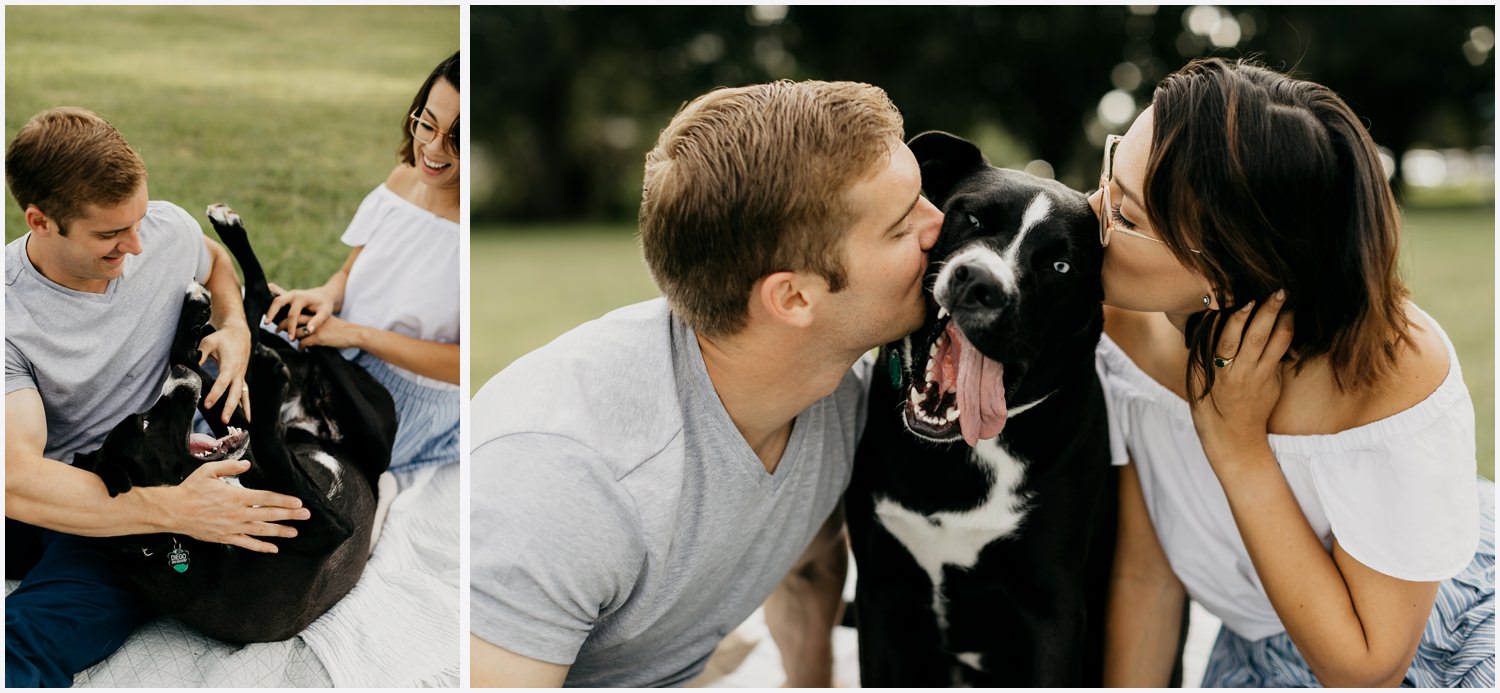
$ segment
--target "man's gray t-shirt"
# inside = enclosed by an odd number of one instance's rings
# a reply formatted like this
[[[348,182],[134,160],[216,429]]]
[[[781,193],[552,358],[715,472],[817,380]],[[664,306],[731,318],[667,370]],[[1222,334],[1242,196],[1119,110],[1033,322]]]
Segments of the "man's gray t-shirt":
[[[700,672],[719,640],[751,614],[785,576],[835,508],[851,477],[853,456],[864,417],[869,364],[860,362],[831,393],[797,416],[787,448],[774,474],[769,474],[730,420],[708,377],[695,336],[659,299],[623,308],[578,328],[515,363],[485,385],[472,402],[471,631],[485,641],[532,659],[571,666],[567,686],[658,686],[683,684]]]
[[[122,274],[110,282],[102,295],[72,290],[47,279],[32,264],[26,252],[29,233],[6,245],[5,284],[6,394],[29,387],[38,390],[45,411],[47,427],[46,457],[71,463],[74,454],[94,450],[124,417],[146,410],[158,399],[165,376],[171,340],[176,330],[186,291],[191,281],[206,281],[212,262],[199,224],[185,210],[169,202],[152,201],[140,226],[141,254],[126,256]]]

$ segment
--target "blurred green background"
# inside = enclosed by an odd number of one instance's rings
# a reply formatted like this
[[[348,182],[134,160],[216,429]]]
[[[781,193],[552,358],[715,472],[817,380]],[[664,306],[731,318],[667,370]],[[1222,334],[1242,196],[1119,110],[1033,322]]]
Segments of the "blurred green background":
[[[1406,218],[1402,268],[1419,304],[1440,321],[1455,343],[1476,410],[1479,469],[1490,478],[1494,472],[1494,84],[1494,11],[1492,7],[1275,7],[1197,5],[1172,7],[576,7],[474,7],[471,12],[473,78],[471,274],[472,390],[514,360],[573,327],[617,307],[658,295],[644,266],[634,233],[643,159],[659,131],[683,103],[713,88],[780,79],[852,79],[884,87],[905,116],[908,136],[927,129],[945,129],[977,141],[993,163],[1054,177],[1084,191],[1094,184],[1104,134],[1124,132],[1161,78],[1195,56],[1257,57],[1271,67],[1333,87],[1364,118],[1384,156]]]
[[[489,378],[517,358],[541,346],[575,326],[621,306],[659,296],[642,259],[631,226],[585,225],[514,226],[501,233],[493,228],[476,228],[471,238],[471,344],[471,391],[477,391]],[[1425,207],[1407,210],[1402,265],[1416,302],[1443,325],[1459,354],[1464,377],[1476,409],[1478,466],[1482,475],[1494,479],[1494,214],[1489,209]]]
[[[228,202],[244,217],[256,251],[271,280],[289,288],[319,285],[341,265],[349,250],[337,241],[363,197],[393,169],[410,101],[432,69],[460,46],[458,8],[454,7],[6,7],[6,142],[33,114],[52,106],[71,105],[92,109],[115,125],[146,161],[150,198],[175,202],[197,216],[212,202]],[[5,222],[7,242],[25,231],[21,211],[7,192]]]

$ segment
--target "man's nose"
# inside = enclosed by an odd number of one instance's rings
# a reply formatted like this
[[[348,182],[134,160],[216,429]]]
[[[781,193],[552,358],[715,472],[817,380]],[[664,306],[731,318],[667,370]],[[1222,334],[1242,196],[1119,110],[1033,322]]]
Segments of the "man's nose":
[[[139,255],[143,249],[140,241],[139,226],[128,231],[121,242],[117,247],[120,251],[134,255]]]
[[[919,226],[919,240],[920,246],[924,252],[930,250],[935,244],[939,236],[942,227],[944,216],[942,212],[937,208],[925,197],[920,197],[918,202]]]

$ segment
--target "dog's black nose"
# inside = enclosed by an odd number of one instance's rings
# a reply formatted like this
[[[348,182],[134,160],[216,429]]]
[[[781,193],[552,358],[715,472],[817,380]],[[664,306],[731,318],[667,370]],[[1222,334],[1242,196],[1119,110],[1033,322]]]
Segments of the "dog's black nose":
[[[982,267],[971,265],[960,265],[954,268],[950,289],[958,308],[973,310],[990,310],[998,308],[1001,303],[1001,288],[997,279]]]

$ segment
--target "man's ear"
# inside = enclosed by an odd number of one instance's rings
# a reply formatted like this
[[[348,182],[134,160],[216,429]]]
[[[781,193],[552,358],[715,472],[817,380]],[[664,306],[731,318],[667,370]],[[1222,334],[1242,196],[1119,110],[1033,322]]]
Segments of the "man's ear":
[[[775,322],[794,327],[806,327],[812,324],[812,307],[817,298],[819,289],[812,280],[816,275],[785,271],[781,271],[762,277],[752,288],[752,300],[755,304],[752,311],[757,308]]]
[[[24,212],[24,216],[26,224],[29,230],[40,236],[46,236],[52,234],[56,227],[48,216],[41,210],[33,204],[28,204]]]

